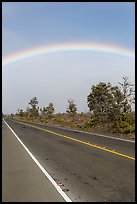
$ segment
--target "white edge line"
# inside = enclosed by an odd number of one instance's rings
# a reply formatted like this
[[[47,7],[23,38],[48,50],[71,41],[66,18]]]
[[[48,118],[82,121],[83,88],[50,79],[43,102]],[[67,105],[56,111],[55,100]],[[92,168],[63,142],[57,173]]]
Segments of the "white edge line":
[[[60,187],[60,186],[57,185],[57,184],[49,174],[42,166],[38,161],[28,149],[19,138],[17,135],[7,123],[4,119],[3,120],[5,123],[9,128],[10,129],[17,139],[25,149],[28,153],[30,156],[41,170],[44,174],[49,180],[60,194],[64,199],[66,202],[72,202],[68,196],[64,193]]]
[[[81,132],[82,133],[94,135],[104,137],[112,139],[120,140],[128,142],[135,143],[135,141],[125,139],[121,138],[114,137],[106,135],[99,134],[95,133],[86,132],[74,129],[75,130],[64,128],[61,127],[61,129],[66,129],[67,130]],[[57,126],[57,128],[58,128],[58,127]]]

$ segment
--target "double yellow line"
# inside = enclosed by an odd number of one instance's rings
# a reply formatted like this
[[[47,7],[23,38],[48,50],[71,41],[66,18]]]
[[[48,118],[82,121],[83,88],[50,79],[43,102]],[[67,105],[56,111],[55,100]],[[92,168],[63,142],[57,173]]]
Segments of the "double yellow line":
[[[118,155],[132,160],[135,160],[135,158],[131,156],[129,156],[125,154],[123,154],[114,150],[111,150],[104,147],[98,146],[98,145],[87,142],[73,138],[62,134],[60,134],[56,132],[55,132],[45,129],[32,125],[22,122],[16,121],[18,123],[28,126],[44,131],[58,136],[68,139],[73,141],[78,142],[85,145],[92,146],[90,147],[96,148],[107,152],[111,152],[110,153]]]

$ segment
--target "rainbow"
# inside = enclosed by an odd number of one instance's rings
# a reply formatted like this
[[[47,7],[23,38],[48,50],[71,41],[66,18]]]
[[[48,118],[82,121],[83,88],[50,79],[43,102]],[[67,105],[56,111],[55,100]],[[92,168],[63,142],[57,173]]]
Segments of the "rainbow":
[[[86,51],[91,52],[103,54],[109,54],[114,56],[114,55],[122,57],[130,58],[134,58],[135,56],[135,52],[131,50],[124,48],[112,45],[107,45],[91,43],[67,43],[63,44],[51,45],[46,46],[42,46],[34,48],[20,52],[2,58],[2,66],[5,66],[10,65],[14,63],[16,63],[20,61],[36,57],[49,54],[58,53],[73,52],[77,52],[81,51],[86,52]]]

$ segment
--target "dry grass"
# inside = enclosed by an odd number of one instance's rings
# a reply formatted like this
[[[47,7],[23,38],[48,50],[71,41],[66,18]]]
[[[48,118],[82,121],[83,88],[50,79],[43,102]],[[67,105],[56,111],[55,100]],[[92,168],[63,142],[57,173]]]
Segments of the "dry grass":
[[[89,113],[76,114],[75,116],[71,116],[65,113],[61,114],[55,114],[50,118],[41,118],[43,117],[35,118],[30,118],[29,121],[38,122],[46,124],[50,126],[64,127],[67,128],[80,130],[87,131],[100,134],[109,135],[111,136],[134,140],[135,138],[135,133],[123,134],[118,133],[114,133],[113,129],[111,124],[105,123],[107,124],[100,124],[97,126],[91,128],[90,125],[88,128],[88,124],[91,119],[91,114]],[[18,118],[17,119],[25,120],[29,120],[26,117]]]

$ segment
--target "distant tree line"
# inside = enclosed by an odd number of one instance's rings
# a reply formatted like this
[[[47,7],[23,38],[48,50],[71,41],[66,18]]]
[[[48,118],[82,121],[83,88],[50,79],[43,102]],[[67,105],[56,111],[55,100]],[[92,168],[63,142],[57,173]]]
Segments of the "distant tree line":
[[[26,108],[26,111],[21,110],[23,109],[18,109],[17,111],[17,115],[23,116],[38,117],[38,116],[51,118],[55,111],[53,103],[50,102],[47,107],[39,108],[38,106],[38,102],[39,104],[37,97],[33,97],[29,102],[28,104],[30,105]],[[65,112],[71,116],[73,116],[77,114],[77,108],[75,103],[74,100],[70,99],[68,101],[68,106],[66,110],[67,111]]]
[[[89,110],[91,114],[91,119],[88,123],[89,128],[95,127],[96,126],[100,124],[111,124],[112,128],[113,128],[114,132],[131,132],[135,130],[135,118],[134,114],[130,114],[132,113],[132,104],[135,103],[135,90],[133,89],[134,85],[129,82],[128,77],[124,77],[122,78],[123,80],[121,84],[119,81],[119,86],[114,86],[109,83],[104,82],[100,82],[100,83],[92,86],[90,92],[87,97],[87,104],[89,108]],[[39,108],[38,106],[38,102],[39,104],[37,97],[33,97],[29,102],[29,106],[27,107],[26,111],[21,110],[23,109],[18,109],[17,115],[21,117],[30,117],[39,118],[37,117],[46,118],[52,118],[53,114],[54,114],[55,110],[53,103],[50,102],[47,107]],[[74,100],[73,99],[69,99],[68,101],[68,105],[66,111],[67,115],[73,116],[77,115],[77,107]]]

